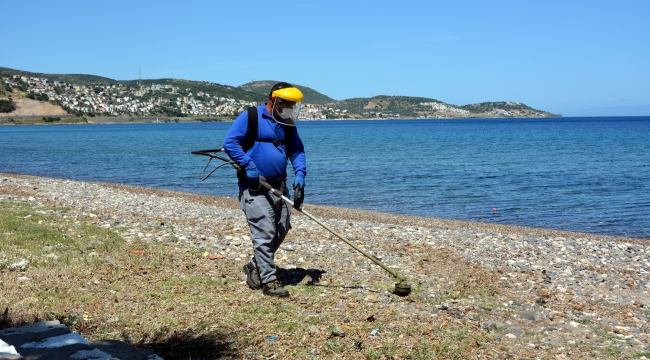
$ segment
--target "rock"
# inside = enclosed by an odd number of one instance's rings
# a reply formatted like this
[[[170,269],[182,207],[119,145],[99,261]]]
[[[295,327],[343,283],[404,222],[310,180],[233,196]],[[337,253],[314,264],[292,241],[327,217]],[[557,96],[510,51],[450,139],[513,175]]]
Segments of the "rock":
[[[80,350],[69,357],[70,359],[81,360],[110,360],[114,358],[111,355],[102,351],[98,349],[94,349],[90,350]]]
[[[508,332],[513,335],[520,338],[523,333],[522,329],[520,327],[516,326],[509,326],[507,329]]]
[[[522,313],[521,315],[520,313],[520,318],[524,320],[532,321],[536,320],[536,315],[533,313]]]
[[[22,259],[17,262],[12,264],[9,266],[9,270],[18,271],[22,271],[26,270],[29,266],[29,261],[25,259]]]
[[[495,331],[503,328],[503,325],[496,321],[490,320],[488,320],[483,322],[483,329],[487,331]]]
[[[377,302],[378,300],[378,296],[375,294],[371,294],[366,297],[366,301],[371,302]]]

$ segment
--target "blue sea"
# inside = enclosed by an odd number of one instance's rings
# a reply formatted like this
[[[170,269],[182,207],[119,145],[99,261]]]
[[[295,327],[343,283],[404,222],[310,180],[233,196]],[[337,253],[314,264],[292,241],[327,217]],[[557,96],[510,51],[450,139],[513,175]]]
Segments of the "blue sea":
[[[306,148],[308,163],[306,203],[371,210],[399,214],[515,225],[650,239],[650,117],[599,117],[593,118],[342,121],[299,122],[299,131]],[[223,167],[202,183],[199,177],[208,158],[189,154],[194,150],[220,147],[231,123],[157,123],[153,124],[22,126],[0,126],[0,171],[77,180],[108,182],[229,197],[237,196],[237,188],[234,170]]]

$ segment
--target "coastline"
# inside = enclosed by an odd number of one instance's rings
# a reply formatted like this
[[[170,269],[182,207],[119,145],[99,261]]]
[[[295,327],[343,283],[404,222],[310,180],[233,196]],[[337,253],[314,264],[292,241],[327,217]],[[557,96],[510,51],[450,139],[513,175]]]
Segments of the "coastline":
[[[462,228],[480,232],[490,232],[524,236],[551,237],[580,237],[603,241],[630,242],[630,243],[647,244],[648,240],[637,238],[601,235],[597,234],[577,232],[543,228],[537,228],[513,225],[424,217],[339,207],[306,204],[310,213],[318,217],[335,218],[340,220],[361,221],[370,221],[391,224],[399,224],[413,226],[424,226],[450,230]],[[0,177],[9,177],[21,179],[39,178],[99,185],[129,192],[166,197],[180,198],[207,205],[239,210],[239,204],[236,198],[216,196],[127,185],[123,184],[73,180],[61,178],[45,178],[37,176],[12,173],[0,173]],[[294,216],[303,216],[294,212]]]
[[[197,117],[158,117],[154,116],[142,117],[111,117],[99,116],[83,118],[59,116],[62,120],[54,122],[46,122],[42,121],[43,116],[11,116],[4,113],[0,118],[0,126],[33,125],[96,125],[119,124],[137,124],[160,123],[189,123],[212,122],[234,122],[235,117],[229,118]],[[313,120],[309,119],[300,119],[299,122],[342,121],[395,121],[418,120],[457,120],[480,119],[560,119],[564,117],[560,116],[536,117],[477,117],[473,116],[471,117],[452,117],[430,118],[360,118],[346,119],[342,118],[332,119]]]
[[[305,204],[305,209],[326,222],[403,274],[419,290],[407,298],[397,298],[389,293],[372,290],[377,284],[390,285],[390,276],[358,254],[351,251],[306,217],[298,214],[292,217],[293,229],[277,255],[278,266],[287,269],[311,268],[325,271],[319,283],[330,291],[331,302],[340,302],[344,309],[351,298],[356,298],[354,312],[381,314],[385,311],[396,311],[404,315],[404,328],[422,322],[440,326],[451,323],[466,324],[476,332],[493,334],[493,344],[472,350],[476,354],[489,354],[489,349],[508,344],[504,353],[523,355],[556,354],[565,358],[578,358],[615,347],[623,357],[646,352],[649,345],[650,266],[647,241],[523,227],[407,216]],[[235,273],[252,253],[247,226],[235,199],[113,184],[87,182],[0,173],[0,201],[26,202],[38,206],[63,206],[70,209],[67,216],[89,220],[95,225],[118,231],[126,241],[166,242],[173,238],[173,246],[183,251],[216,252],[230,260]],[[322,308],[323,314],[338,313],[336,306]]]

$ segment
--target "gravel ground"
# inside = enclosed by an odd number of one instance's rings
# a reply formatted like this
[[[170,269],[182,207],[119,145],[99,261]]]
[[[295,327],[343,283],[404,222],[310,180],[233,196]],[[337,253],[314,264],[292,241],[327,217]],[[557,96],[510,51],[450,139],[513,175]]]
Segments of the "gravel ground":
[[[302,214],[295,214],[292,219],[293,228],[275,259],[281,269],[305,268],[312,272],[311,281],[317,281],[320,285],[348,289],[341,298],[341,307],[351,306],[350,299],[376,303],[378,307],[396,307],[412,321],[450,321],[476,323],[477,329],[498,334],[493,351],[494,358],[509,358],[497,345],[508,344],[509,353],[553,355],[556,359],[575,358],[576,354],[598,351],[599,357],[650,358],[649,262],[647,240],[609,237],[581,233],[405,216],[305,204],[305,209],[389,266],[404,274],[421,295],[431,302],[417,303],[396,300],[389,292],[368,291],[378,283],[391,285],[392,279],[388,274]],[[75,215],[94,218],[97,225],[118,230],[126,241],[138,239],[167,242],[245,262],[253,254],[248,228],[235,199],[109,184],[84,182],[0,173],[0,200],[31,202],[36,205],[68,206]],[[459,294],[459,281],[490,283],[494,291],[487,295],[496,302],[490,306],[481,301],[479,294]],[[457,276],[467,267],[482,275],[462,280]],[[289,285],[293,279],[282,279]]]

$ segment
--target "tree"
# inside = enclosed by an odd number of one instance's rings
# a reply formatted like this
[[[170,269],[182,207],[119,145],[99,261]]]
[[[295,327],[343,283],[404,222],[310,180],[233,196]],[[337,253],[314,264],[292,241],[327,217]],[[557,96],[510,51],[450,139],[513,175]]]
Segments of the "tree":
[[[11,100],[0,100],[0,112],[5,113],[9,113],[15,110],[16,110],[15,103]]]

